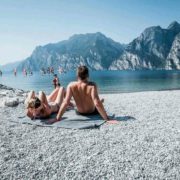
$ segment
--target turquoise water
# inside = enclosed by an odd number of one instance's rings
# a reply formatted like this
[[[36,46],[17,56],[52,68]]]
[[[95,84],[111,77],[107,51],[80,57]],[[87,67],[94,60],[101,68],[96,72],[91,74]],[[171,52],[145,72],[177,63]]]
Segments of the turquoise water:
[[[91,71],[90,74],[90,80],[95,81],[99,88],[100,93],[114,93],[131,92],[144,91],[159,90],[176,89],[180,89],[180,71]],[[13,74],[4,74],[0,79],[0,83],[11,87],[18,88],[25,90],[33,90],[37,91],[42,90],[48,93],[52,91],[53,87],[52,83],[53,75],[43,75],[43,76],[39,73],[35,73],[31,76],[24,77],[20,72],[15,78]],[[58,74],[61,83],[65,88],[69,82],[76,80],[76,76],[75,72],[69,72],[65,74]]]

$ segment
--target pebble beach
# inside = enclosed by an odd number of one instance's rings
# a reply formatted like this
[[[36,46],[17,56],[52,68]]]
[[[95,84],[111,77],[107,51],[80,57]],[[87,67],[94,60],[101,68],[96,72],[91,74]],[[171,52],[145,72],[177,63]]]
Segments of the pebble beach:
[[[21,90],[11,88],[1,85],[0,88],[0,180],[11,179],[37,179],[42,180],[55,179],[86,179],[145,179],[180,179],[180,90],[166,91],[157,91],[115,94],[102,94],[99,96],[105,99],[104,105],[107,110],[115,115],[122,120],[116,125],[105,124],[97,129],[76,130],[51,127],[42,127],[31,125],[16,123],[9,121],[25,114],[24,101],[27,93]],[[130,120],[126,117],[132,117]]]

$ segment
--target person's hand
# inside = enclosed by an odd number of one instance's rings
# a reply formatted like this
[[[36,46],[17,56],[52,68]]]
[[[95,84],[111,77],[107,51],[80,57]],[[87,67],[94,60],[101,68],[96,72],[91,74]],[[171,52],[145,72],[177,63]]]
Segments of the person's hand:
[[[116,120],[110,120],[106,121],[108,124],[116,124],[120,123]]]
[[[49,120],[48,119],[48,124],[52,124],[59,121],[57,118],[53,118]]]

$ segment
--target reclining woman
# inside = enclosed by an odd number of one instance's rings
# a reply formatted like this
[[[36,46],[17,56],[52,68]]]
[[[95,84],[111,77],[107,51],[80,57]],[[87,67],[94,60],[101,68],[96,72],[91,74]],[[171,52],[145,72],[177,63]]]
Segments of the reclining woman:
[[[39,97],[36,96],[34,91],[32,91],[29,93],[27,98],[25,102],[27,110],[27,116],[31,118],[32,120],[34,119],[41,118],[45,118],[49,117],[52,113],[56,113],[58,112],[61,105],[63,101],[63,99],[65,95],[65,89],[62,87],[58,87],[48,96],[46,96],[44,92],[40,91],[39,93]]]

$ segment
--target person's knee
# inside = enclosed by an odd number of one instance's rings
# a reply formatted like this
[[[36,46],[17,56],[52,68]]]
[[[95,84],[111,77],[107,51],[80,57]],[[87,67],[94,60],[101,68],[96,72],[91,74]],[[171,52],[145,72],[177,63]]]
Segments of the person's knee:
[[[55,90],[59,90],[61,88],[57,86],[56,86]]]

